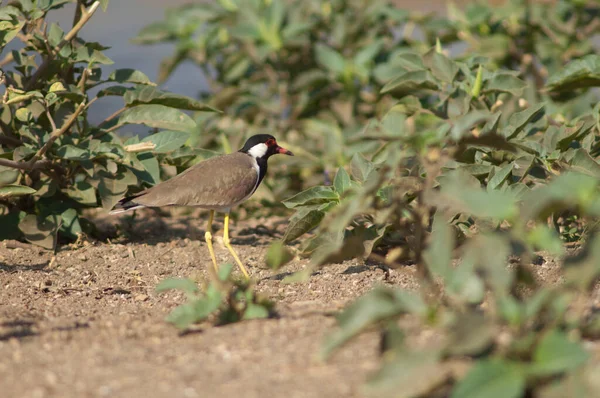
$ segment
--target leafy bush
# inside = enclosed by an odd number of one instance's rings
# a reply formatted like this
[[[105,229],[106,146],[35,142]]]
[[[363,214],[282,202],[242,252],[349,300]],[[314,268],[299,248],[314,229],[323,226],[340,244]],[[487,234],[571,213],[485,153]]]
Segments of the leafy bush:
[[[461,10],[451,5],[447,19],[396,10],[386,2],[334,1],[227,1],[209,6],[186,6],[169,12],[165,20],[145,28],[137,39],[141,43],[177,42],[176,54],[165,61],[162,71],[165,78],[185,59],[197,62],[210,84],[206,102],[226,110],[223,118],[207,117],[201,122],[208,130],[221,132],[230,139],[244,130],[273,129],[301,148],[291,148],[308,159],[292,168],[295,182],[310,187],[283,202],[294,212],[283,242],[289,243],[314,231],[301,245],[301,254],[312,257],[311,266],[295,278],[307,278],[316,267],[353,257],[375,258],[393,267],[408,259],[417,267],[421,289],[415,293],[382,286],[355,301],[339,317],[339,327],[325,344],[325,356],[364,330],[375,328],[381,332],[382,365],[368,387],[389,396],[517,397],[522,396],[565,396],[576,390],[587,396],[599,395],[592,378],[597,372],[581,342],[598,335],[598,317],[591,307],[591,294],[598,278],[597,233],[600,166],[598,162],[599,105],[597,91],[590,88],[599,85],[600,59],[590,38],[600,33],[599,8],[595,2],[563,1],[550,5],[522,0],[512,0],[497,9],[478,1]],[[565,284],[544,287],[536,282],[534,260],[542,249],[564,265]],[[417,351],[404,342],[403,322],[407,317],[443,336],[439,343]],[[276,268],[288,257],[279,241],[269,251],[269,263]],[[585,245],[576,253],[566,251],[564,239]],[[467,373],[456,371],[456,365],[468,365]]]
[[[180,110],[209,111],[213,109],[194,99],[162,91],[141,72],[130,69],[116,69],[107,75],[101,67],[114,63],[101,52],[107,48],[96,42],[87,42],[76,36],[100,7],[106,8],[108,0],[95,2],[55,0],[36,1],[22,0],[0,8],[0,22],[3,26],[0,47],[4,51],[10,43],[13,48],[0,63],[10,68],[2,76],[1,82],[5,86],[0,115],[0,220],[1,226],[0,239],[22,238],[47,248],[55,247],[58,236],[73,240],[92,226],[81,217],[83,209],[101,206],[109,210],[129,188],[140,189],[158,182],[161,178],[161,166],[185,165],[194,155],[194,151],[184,145],[197,129],[196,121]],[[123,97],[124,107],[97,125],[91,124],[89,117],[97,100],[109,95]],[[62,7],[67,3],[77,3],[74,26],[66,33],[58,24],[49,24],[44,20],[49,12]],[[165,129],[139,141],[136,136],[124,143],[115,133],[121,126],[139,123],[155,129]],[[13,46],[16,39],[23,43],[19,46]]]
[[[397,9],[390,1],[332,0],[229,0],[200,4],[191,4],[169,9],[163,21],[150,24],[134,40],[140,44],[175,43],[175,53],[162,62],[159,81],[167,79],[182,62],[190,61],[198,66],[202,81],[206,81],[207,91],[202,95],[210,104],[225,111],[224,115],[208,115],[199,122],[208,133],[199,138],[201,146],[228,148],[240,144],[246,134],[267,130],[287,140],[286,145],[301,156],[282,172],[295,175],[293,191],[329,180],[338,167],[347,165],[356,153],[373,153],[379,147],[377,142],[358,141],[367,122],[373,117],[382,117],[395,101],[388,93],[381,93],[381,88],[402,70],[413,70],[414,66],[401,55],[408,50],[423,53],[438,42],[447,48],[466,49],[465,54],[475,53],[486,58],[486,64],[493,71],[497,68],[517,69],[524,80],[536,81],[522,93],[530,102],[546,95],[539,91],[545,78],[570,59],[594,53],[590,38],[597,30],[597,7],[586,7],[581,1],[565,1],[553,6],[520,0],[507,1],[501,8],[494,8],[479,2],[470,5],[463,11],[451,6],[448,18]],[[275,198],[285,194],[285,184],[271,184]],[[569,108],[566,117],[579,115],[585,103]],[[429,84],[415,76],[414,85]]]

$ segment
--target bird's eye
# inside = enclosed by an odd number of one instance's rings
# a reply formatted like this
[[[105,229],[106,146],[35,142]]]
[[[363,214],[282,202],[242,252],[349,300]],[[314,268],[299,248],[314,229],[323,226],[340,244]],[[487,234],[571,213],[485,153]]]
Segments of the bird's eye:
[[[276,144],[275,140],[271,138],[267,140],[266,145],[269,147],[274,146]]]

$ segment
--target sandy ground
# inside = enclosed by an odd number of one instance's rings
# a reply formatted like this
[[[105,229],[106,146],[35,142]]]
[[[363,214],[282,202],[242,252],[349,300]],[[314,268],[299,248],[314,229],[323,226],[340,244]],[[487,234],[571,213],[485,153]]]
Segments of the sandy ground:
[[[233,226],[234,245],[248,265],[258,290],[277,302],[277,318],[250,321],[218,327],[205,323],[197,331],[183,335],[163,319],[169,311],[184,300],[179,292],[155,293],[155,285],[169,277],[207,278],[206,267],[211,264],[203,240],[203,220],[193,217],[161,218],[149,213],[147,220],[133,224],[113,219],[110,223],[123,225],[120,238],[109,243],[86,242],[82,245],[60,248],[53,262],[53,255],[34,246],[13,247],[10,242],[0,243],[0,396],[5,397],[248,397],[358,397],[365,379],[377,366],[377,335],[365,334],[326,362],[318,361],[317,354],[325,336],[335,325],[334,315],[350,301],[380,283],[415,288],[414,266],[391,271],[388,275],[380,268],[356,260],[326,267],[301,284],[282,283],[283,277],[304,267],[308,261],[299,258],[275,273],[265,268],[263,258],[269,243],[283,233],[286,220],[274,218],[240,222]],[[218,261],[230,261],[228,253],[216,238]]]

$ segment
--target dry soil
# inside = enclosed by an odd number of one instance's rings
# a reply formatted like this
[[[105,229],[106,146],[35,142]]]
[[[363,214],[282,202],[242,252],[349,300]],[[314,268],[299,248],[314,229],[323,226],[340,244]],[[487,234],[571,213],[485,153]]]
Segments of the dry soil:
[[[277,272],[265,268],[263,259],[269,243],[282,235],[287,220],[275,218],[236,223],[233,227],[234,245],[247,264],[259,290],[277,302],[277,317],[222,326],[202,325],[192,333],[183,334],[163,320],[171,309],[185,300],[179,292],[155,293],[155,285],[169,277],[191,277],[198,280],[209,277],[205,269],[211,264],[203,241],[204,221],[194,216],[164,218],[150,211],[143,220],[131,221],[127,218],[105,220],[104,230],[120,228],[119,239],[105,242],[87,241],[60,248],[55,255],[36,247],[9,242],[0,243],[0,397],[246,397],[358,397],[365,377],[377,367],[377,335],[365,334],[324,363],[316,356],[325,336],[335,327],[334,314],[356,297],[380,283],[415,288],[414,266],[387,272],[374,265],[355,260],[330,266],[315,273],[306,284],[288,284],[281,281],[285,276],[304,267],[307,260],[297,259]],[[215,244],[219,262],[230,261],[229,254],[217,237]],[[217,224],[218,236],[222,225]]]

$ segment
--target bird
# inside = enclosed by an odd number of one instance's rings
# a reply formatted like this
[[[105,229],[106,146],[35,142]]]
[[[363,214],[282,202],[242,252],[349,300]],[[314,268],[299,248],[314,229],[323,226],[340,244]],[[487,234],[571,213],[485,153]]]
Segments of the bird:
[[[292,152],[278,145],[274,136],[267,134],[258,134],[248,138],[242,148],[233,153],[216,156],[200,162],[171,178],[133,195],[125,197],[118,202],[110,212],[111,215],[146,207],[188,206],[210,210],[205,235],[205,240],[215,271],[219,271],[212,243],[212,228],[215,212],[224,212],[224,223],[223,242],[244,275],[249,280],[249,273],[231,244],[229,233],[229,223],[231,209],[249,199],[260,185],[267,172],[268,159],[275,154],[282,154],[293,156]]]

